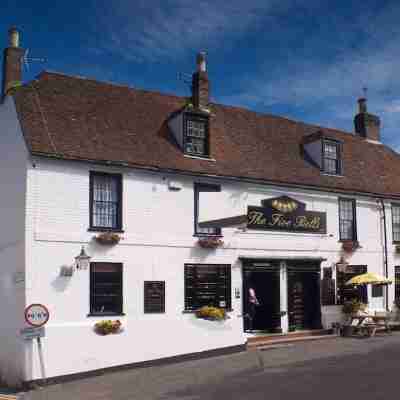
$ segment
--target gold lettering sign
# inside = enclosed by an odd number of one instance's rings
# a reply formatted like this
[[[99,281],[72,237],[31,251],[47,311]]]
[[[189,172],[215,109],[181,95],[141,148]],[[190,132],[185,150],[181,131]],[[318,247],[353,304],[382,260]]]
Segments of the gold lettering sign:
[[[285,196],[282,196],[281,198],[262,201],[264,207],[248,206],[248,229],[269,230],[277,230],[293,232],[326,233],[326,213],[311,211],[307,211],[304,204]]]

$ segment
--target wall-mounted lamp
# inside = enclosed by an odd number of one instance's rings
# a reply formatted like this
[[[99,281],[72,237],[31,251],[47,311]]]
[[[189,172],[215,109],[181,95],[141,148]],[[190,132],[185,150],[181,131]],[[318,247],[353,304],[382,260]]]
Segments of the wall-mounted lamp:
[[[76,269],[84,270],[88,268],[89,266],[91,257],[86,254],[85,251],[84,246],[82,246],[80,254],[76,257],[75,256],[76,265]]]
[[[239,287],[235,287],[235,293],[234,291],[235,295],[235,298],[238,299],[240,298],[240,291]]]

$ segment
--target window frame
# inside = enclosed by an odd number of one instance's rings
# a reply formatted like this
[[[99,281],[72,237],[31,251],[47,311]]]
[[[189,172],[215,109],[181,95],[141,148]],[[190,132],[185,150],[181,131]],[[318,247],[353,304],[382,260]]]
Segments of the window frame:
[[[123,311],[124,306],[123,275],[123,263],[107,262],[90,262],[89,286],[89,312],[88,316],[116,316],[125,315]],[[94,311],[94,297],[95,279],[94,279],[96,271],[95,272],[94,267],[99,264],[111,264],[119,267],[119,272],[118,272],[120,283],[119,293],[120,297],[119,299],[120,309],[115,312],[106,311],[108,312],[102,312]]]
[[[341,176],[342,174],[342,145],[340,142],[333,139],[327,138],[323,138],[321,142],[322,146],[321,157],[321,170],[323,174],[335,176],[337,175]],[[336,148],[336,152],[337,158],[333,159],[335,158],[326,157],[325,146],[327,144],[334,145]],[[331,171],[328,171],[325,166],[325,160],[327,159],[336,161],[336,169],[335,173]]]
[[[360,285],[357,287],[345,286],[345,282],[355,276],[368,272],[368,265],[364,264],[358,265],[349,265],[347,269],[353,269],[353,272],[345,271],[336,271],[336,305],[344,305],[343,292],[344,288],[346,288],[348,292],[353,291],[354,295],[359,298],[361,297],[361,301],[368,303],[368,291],[366,285]]]
[[[122,174],[118,173],[112,173],[96,171],[89,171],[89,227],[88,231],[107,232],[123,232],[122,226],[123,202],[123,179]],[[112,177],[117,180],[117,192],[118,196],[117,217],[117,222],[116,227],[112,227],[96,226],[93,224],[94,220],[94,182],[96,176],[104,177],[105,176]]]
[[[224,272],[226,276],[226,297],[225,299],[226,303],[225,307],[217,306],[217,307],[225,309],[227,311],[232,311],[232,283],[231,264],[227,264],[197,263],[185,263],[184,266],[184,313],[193,313],[203,305],[199,305],[197,301],[194,302],[197,304],[192,304],[192,306],[188,306],[188,302],[187,298],[188,292],[187,282],[188,276],[188,270],[191,268],[196,268],[195,274],[197,274],[197,269],[199,268],[216,267],[220,269],[224,268]],[[216,288],[216,295],[218,295],[219,288]],[[219,269],[218,276],[222,273]]]
[[[394,216],[393,210],[395,208],[399,210],[399,217],[400,215],[400,204],[398,203],[392,203],[391,206],[392,227],[392,242],[396,244],[399,244],[400,242],[400,223],[398,224],[399,230],[398,234],[399,238],[397,241],[395,238],[395,232]]]
[[[200,204],[199,194],[203,191],[204,192],[221,192],[221,185],[217,184],[213,184],[197,182],[194,182],[194,236],[203,237],[222,237],[222,228],[214,228],[216,233],[211,233],[199,232],[198,229],[199,206]],[[202,188],[207,190],[199,190]]]
[[[351,241],[355,242],[358,240],[357,237],[357,222],[356,213],[357,215],[356,208],[356,199],[352,198],[339,197],[338,202],[338,210],[339,232],[339,241]],[[342,202],[351,202],[352,204],[352,218],[353,223],[352,228],[352,238],[343,238],[342,236],[341,223],[342,219],[341,218],[341,214]]]
[[[208,116],[193,114],[189,113],[185,113],[183,119],[183,149],[184,153],[190,156],[204,158],[210,158],[209,130],[209,120]],[[188,141],[188,121],[194,121],[203,122],[205,125],[204,151],[204,153],[202,154],[186,151],[186,145]]]

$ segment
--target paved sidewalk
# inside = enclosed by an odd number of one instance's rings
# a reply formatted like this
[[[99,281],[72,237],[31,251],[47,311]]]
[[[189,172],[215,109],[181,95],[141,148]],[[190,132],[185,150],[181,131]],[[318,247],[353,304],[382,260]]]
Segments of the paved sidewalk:
[[[31,400],[54,399],[60,400],[81,399],[90,400],[94,399],[131,400],[163,400],[173,398],[167,394],[181,392],[189,388],[205,386],[211,387],[227,380],[234,380],[249,374],[261,371],[273,372],[286,370],[289,365],[314,360],[328,359],[332,360],[349,355],[371,353],[387,346],[400,345],[400,332],[389,335],[383,334],[368,339],[346,338],[281,345],[276,348],[271,348],[264,351],[255,350],[229,355],[162,366],[144,368],[111,373],[100,376],[45,387],[21,394],[18,398]],[[179,397],[179,399],[189,400],[189,397]]]

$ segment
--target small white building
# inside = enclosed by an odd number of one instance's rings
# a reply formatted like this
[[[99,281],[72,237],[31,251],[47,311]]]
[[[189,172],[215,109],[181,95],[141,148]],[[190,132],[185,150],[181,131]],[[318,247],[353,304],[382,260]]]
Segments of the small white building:
[[[209,80],[204,56],[199,54],[197,70],[193,75],[192,97],[185,98],[44,71],[36,80],[22,84],[18,33],[10,32],[10,44],[4,53],[3,101],[0,107],[0,218],[3,228],[0,234],[0,378],[13,385],[91,371],[211,351],[231,351],[242,349],[252,332],[286,332],[293,330],[329,328],[341,318],[341,304],[347,297],[362,296],[375,311],[391,308],[399,286],[371,287],[364,293],[344,286],[344,282],[363,271],[372,271],[394,279],[400,261],[395,246],[400,240],[400,155],[380,142],[379,118],[367,112],[365,99],[360,99],[353,134],[209,102]],[[33,302],[47,305],[50,315],[40,347],[35,340],[24,340],[19,333],[25,326],[24,309]],[[205,304],[226,309],[230,319],[218,322],[196,318],[194,311]],[[118,334],[100,335],[93,328],[98,321],[120,320],[123,328]],[[79,268],[75,258],[82,250],[91,258],[88,268]],[[259,302],[252,320],[246,317],[253,312],[248,293],[252,287]],[[103,244],[98,237],[111,232],[119,243]]]

